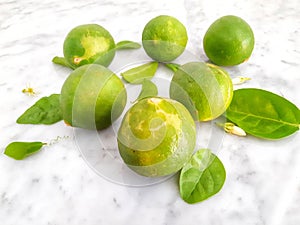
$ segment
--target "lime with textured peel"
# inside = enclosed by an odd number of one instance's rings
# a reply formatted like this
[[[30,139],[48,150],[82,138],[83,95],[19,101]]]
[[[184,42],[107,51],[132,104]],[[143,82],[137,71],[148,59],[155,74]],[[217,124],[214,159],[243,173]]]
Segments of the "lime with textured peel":
[[[70,66],[74,68],[87,64],[96,63],[104,66],[108,66],[114,58],[115,54],[115,43],[113,38],[107,30],[101,26],[96,24],[86,24],[75,27],[71,30],[67,35],[65,39],[63,47],[64,57],[66,61]]]
[[[241,18],[236,16],[229,15],[220,18],[213,23],[208,29],[205,35],[203,40],[203,44],[204,50],[208,58],[214,63],[218,65],[225,66],[230,66],[237,65],[244,62],[251,56],[254,46],[254,35],[252,30],[250,26]]]
[[[65,81],[61,90],[60,102],[64,121],[69,125],[75,127],[79,127],[87,129],[95,129],[99,130],[107,127],[120,116],[126,104],[127,98],[126,90],[120,78],[116,76],[113,72],[103,66],[95,64],[81,66],[74,70]]]
[[[120,154],[127,166],[137,173],[144,176],[155,177],[168,175],[180,170],[183,166],[190,158],[194,149],[196,138],[196,131],[193,119],[187,109],[180,103],[174,100],[157,97],[142,98],[128,110],[124,117],[118,132],[118,145]]]
[[[170,87],[170,97],[180,102],[186,106],[195,120],[204,121],[213,120],[223,114],[231,102],[233,94],[233,87],[231,79],[227,72],[223,69],[217,66],[200,62],[190,62],[178,68],[172,79]]]
[[[146,25],[143,31],[142,36],[142,43],[145,50],[148,55],[153,59],[160,62],[166,62],[171,61],[175,59],[182,54],[186,46],[188,38],[185,26],[181,22],[175,18],[170,16],[164,15],[156,17],[149,21]]]

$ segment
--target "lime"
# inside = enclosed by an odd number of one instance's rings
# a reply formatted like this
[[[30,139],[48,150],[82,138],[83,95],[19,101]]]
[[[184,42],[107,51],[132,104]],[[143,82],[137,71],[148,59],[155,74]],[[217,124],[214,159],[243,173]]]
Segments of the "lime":
[[[164,15],[156,17],[149,21],[146,25],[143,31],[142,38],[142,43],[145,50],[148,55],[153,59],[160,62],[166,62],[171,61],[175,59],[182,54],[186,46],[188,38],[185,26],[181,22],[175,18],[170,16]]]
[[[225,112],[232,99],[233,93],[233,87],[231,79],[227,72],[223,69],[217,66],[200,62],[190,62],[182,66],[175,72],[170,85],[170,97],[180,102],[186,106],[195,120],[204,121],[208,121],[216,118]]]
[[[65,39],[63,48],[64,52],[64,56],[67,62],[73,67],[78,67],[87,64],[96,63],[104,66],[108,66],[114,58],[115,54],[115,43],[113,38],[107,30],[101,26],[96,24],[84,24],[86,25],[81,25],[74,28],[69,32]]]
[[[250,26],[242,19],[240,17],[229,15],[220,18],[213,23],[208,29],[204,37],[203,42],[204,49],[207,56],[212,62],[218,65],[226,66],[230,66],[237,65],[245,61],[250,57],[254,47],[254,35],[252,30]]]
[[[120,116],[125,106],[127,98],[126,90],[120,78],[119,78],[112,72],[108,69],[100,65],[94,64],[82,66],[74,70],[65,81],[61,90],[60,102],[64,121],[71,126],[89,129],[103,129],[111,125],[112,122]]]
[[[171,174],[182,168],[185,163],[190,159],[194,149],[196,138],[196,131],[193,119],[186,108],[180,103],[174,100],[156,97],[142,99],[130,108],[125,115],[118,132],[118,145],[120,154],[127,166],[140,175],[152,177],[162,176]]]

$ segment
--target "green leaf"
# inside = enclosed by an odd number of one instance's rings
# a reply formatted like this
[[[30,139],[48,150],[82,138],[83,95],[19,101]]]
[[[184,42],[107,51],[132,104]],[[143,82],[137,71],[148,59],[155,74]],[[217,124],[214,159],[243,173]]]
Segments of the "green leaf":
[[[125,41],[121,41],[117,43],[115,48],[117,49],[115,50],[128,49],[138,49],[142,46],[139,43],[131,41],[123,40]]]
[[[216,155],[213,154],[210,150],[206,149],[201,149],[194,154],[189,162],[187,162],[181,171],[179,181],[180,190],[180,194],[183,200],[190,204],[200,202],[214,195],[220,191],[225,181],[226,177],[226,173],[223,165]]]
[[[70,69],[74,69],[74,67],[73,67],[68,63],[64,57],[61,57],[55,56],[52,60],[53,63],[67,67],[72,68]]]
[[[232,122],[236,124],[247,133],[257,137],[268,139],[279,139],[290,135],[299,130],[300,118],[300,111],[295,105],[284,98],[273,93],[264,90],[251,88],[247,88],[245,89],[241,89],[234,91],[232,102],[226,112],[226,117]]]
[[[134,68],[128,70],[122,73],[121,74],[125,81],[130,82],[128,83],[138,84],[142,83],[144,80],[145,79],[151,79],[155,74],[158,67],[158,62],[150,62]]]
[[[158,95],[158,91],[157,87],[152,81],[145,79],[144,80],[142,84],[142,89],[137,99],[138,100],[148,97],[153,97]]]
[[[28,109],[17,119],[17,123],[20,124],[47,124],[47,125],[55,123],[63,119],[61,110],[60,105],[60,95],[58,94],[53,94],[48,97],[44,97],[40,99],[32,106]]]
[[[181,65],[174,63],[165,63],[164,65],[168,68],[172,70],[174,72],[175,72],[179,69]]]
[[[6,148],[4,154],[5,154],[10,157],[15,159],[18,160],[24,159],[26,157],[35,153],[41,149],[46,143],[38,142],[11,142]]]

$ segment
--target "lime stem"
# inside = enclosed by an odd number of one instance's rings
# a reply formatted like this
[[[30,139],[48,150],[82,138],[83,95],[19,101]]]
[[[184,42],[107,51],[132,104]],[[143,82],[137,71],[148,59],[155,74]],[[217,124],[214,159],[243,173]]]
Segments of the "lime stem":
[[[67,67],[72,68],[70,69],[74,69],[73,67],[69,65],[64,57],[61,57],[55,56],[52,60],[53,63]]]
[[[179,69],[180,65],[175,63],[164,63],[165,66],[170,69],[174,72],[175,72]]]
[[[242,84],[252,79],[248,77],[239,76],[237,77],[232,79],[232,81],[233,85],[237,85]]]
[[[224,128],[225,124],[223,123],[216,122],[215,124],[220,127],[223,128]]]

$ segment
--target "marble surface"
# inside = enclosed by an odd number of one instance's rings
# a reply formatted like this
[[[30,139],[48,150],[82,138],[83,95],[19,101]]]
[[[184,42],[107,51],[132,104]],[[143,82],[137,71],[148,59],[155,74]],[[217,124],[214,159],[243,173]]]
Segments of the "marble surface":
[[[97,23],[107,28],[117,41],[126,39],[140,41],[143,27],[152,18],[161,14],[168,14],[177,17],[187,28],[189,36],[187,51],[205,61],[205,57],[202,46],[202,39],[207,28],[217,18],[224,15],[232,14],[243,17],[253,28],[256,39],[255,49],[252,56],[248,62],[236,67],[228,69],[232,77],[243,75],[253,79],[242,87],[254,87],[267,89],[285,97],[300,107],[300,76],[300,4],[299,0],[253,1],[182,0],[172,1],[164,0],[140,1],[116,0],[88,0],[66,1],[50,0],[41,1],[29,0],[20,1],[12,0],[1,0],[0,5],[0,97],[1,112],[0,123],[1,136],[0,143],[1,152],[11,141],[34,141],[39,140],[51,143],[39,153],[21,161],[16,161],[0,154],[0,225],[65,225],[134,224],[179,225],[185,224],[224,225],[300,225],[300,150],[299,133],[278,141],[267,141],[248,136],[244,138],[227,135],[222,136],[216,150],[227,171],[227,180],[220,193],[206,201],[190,206],[180,199],[178,189],[178,176],[174,176],[164,181],[142,187],[123,185],[100,175],[88,165],[76,140],[76,131],[66,126],[61,122],[51,126],[18,125],[15,122],[19,115],[40,97],[60,92],[61,86],[71,70],[51,64],[52,56],[62,55],[62,45],[65,36],[70,29],[77,25],[87,23]],[[215,138],[209,124],[200,124],[199,147],[214,146]],[[38,91],[37,96],[27,96],[21,92],[29,84]],[[111,68],[117,69],[116,64],[112,64]]]

